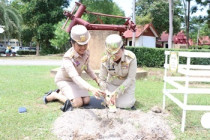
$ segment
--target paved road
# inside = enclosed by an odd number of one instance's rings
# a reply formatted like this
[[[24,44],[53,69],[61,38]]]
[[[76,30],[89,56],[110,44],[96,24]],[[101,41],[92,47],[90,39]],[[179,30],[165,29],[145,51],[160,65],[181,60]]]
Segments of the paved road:
[[[51,66],[61,66],[62,62],[61,60],[15,60],[3,59],[1,60],[0,58],[0,65],[39,65],[44,66],[42,65]]]

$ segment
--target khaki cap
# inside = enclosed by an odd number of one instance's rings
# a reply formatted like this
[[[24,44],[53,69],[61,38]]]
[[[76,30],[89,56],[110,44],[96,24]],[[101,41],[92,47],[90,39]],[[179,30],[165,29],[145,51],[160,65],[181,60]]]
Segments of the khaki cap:
[[[71,38],[75,41],[80,45],[84,45],[88,43],[91,37],[89,32],[85,26],[81,25],[76,25],[72,27],[71,32]]]
[[[118,52],[121,47],[123,46],[123,42],[122,37],[117,34],[112,34],[108,36],[105,41],[106,49],[106,50],[108,53],[113,55]]]

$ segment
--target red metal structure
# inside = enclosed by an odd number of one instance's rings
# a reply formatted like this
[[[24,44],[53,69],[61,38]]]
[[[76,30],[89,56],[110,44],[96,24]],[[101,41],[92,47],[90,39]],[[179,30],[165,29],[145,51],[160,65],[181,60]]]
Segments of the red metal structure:
[[[136,25],[129,19],[131,18],[126,17],[111,15],[99,13],[91,12],[87,11],[85,6],[82,4],[78,2],[75,2],[76,4],[71,12],[65,11],[64,10],[64,15],[68,17],[65,23],[62,28],[64,29],[69,19],[71,19],[72,20],[70,24],[66,30],[69,33],[71,29],[74,25],[79,24],[83,25],[89,30],[108,30],[119,31],[121,36],[126,30],[130,30],[135,31],[136,29]],[[82,19],[81,20],[81,16],[84,14],[82,13],[89,13],[95,15],[111,17],[118,18],[126,19],[126,23],[125,21],[124,25],[119,25],[101,24],[92,24]],[[78,8],[75,14],[73,16],[74,11],[76,8],[77,6]]]

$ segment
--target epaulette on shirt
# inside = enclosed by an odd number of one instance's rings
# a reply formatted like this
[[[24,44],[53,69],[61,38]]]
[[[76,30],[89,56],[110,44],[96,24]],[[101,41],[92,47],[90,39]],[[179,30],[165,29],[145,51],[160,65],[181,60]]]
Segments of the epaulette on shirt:
[[[62,57],[69,58],[70,58],[70,59],[74,57],[74,53],[71,48],[64,54],[64,56]]]
[[[74,53],[72,51],[69,56],[70,59],[74,57]]]
[[[135,54],[133,52],[126,50],[126,53],[125,54],[131,58],[134,59],[135,58]]]
[[[102,63],[106,62],[108,59],[109,58],[105,55],[106,56],[102,57],[101,62],[102,60]]]

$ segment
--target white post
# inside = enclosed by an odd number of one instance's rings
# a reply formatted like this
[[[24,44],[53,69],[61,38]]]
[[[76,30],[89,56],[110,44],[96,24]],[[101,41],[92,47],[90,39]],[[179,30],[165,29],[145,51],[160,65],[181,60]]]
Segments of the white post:
[[[167,75],[167,69],[166,65],[168,64],[168,54],[165,54],[165,65],[164,63],[165,67],[164,74],[164,79],[168,76]],[[163,95],[163,107],[161,108],[165,109],[165,99],[166,85],[166,81],[164,80]]]
[[[184,101],[183,105],[184,103],[183,107],[182,120],[181,131],[184,132],[185,126],[186,117],[186,113],[187,99],[188,94],[186,91],[184,94]],[[187,71],[185,85],[185,89],[188,89],[189,85],[189,77],[188,73],[189,75],[190,65],[190,57],[187,57],[187,68],[186,69]]]

